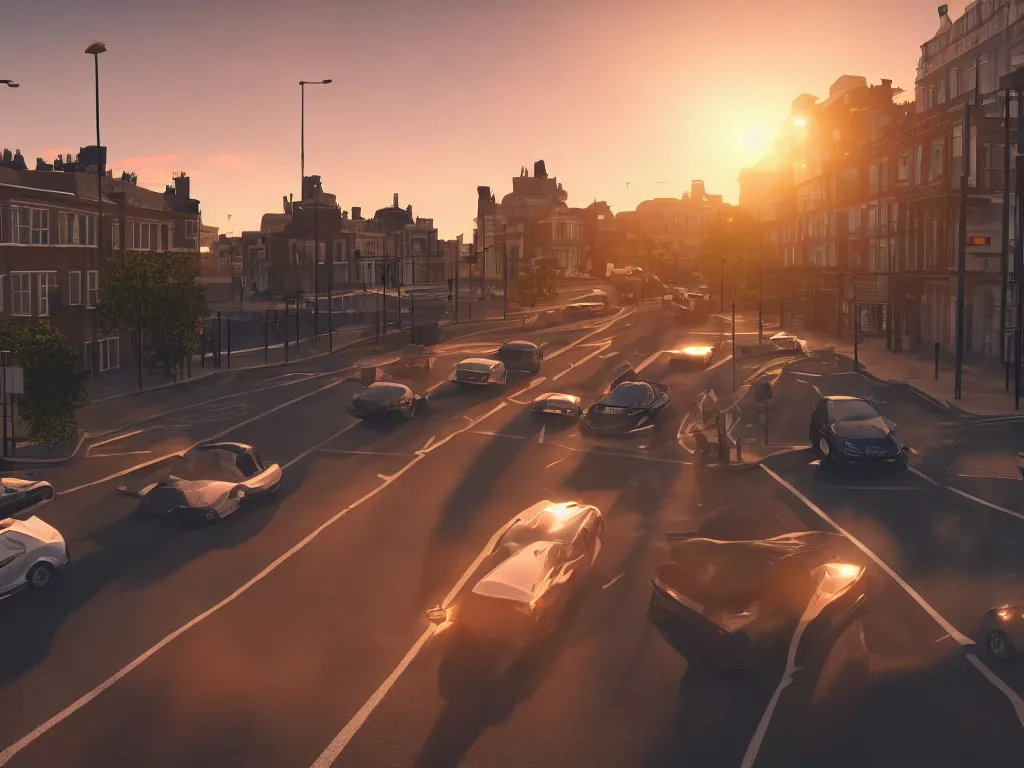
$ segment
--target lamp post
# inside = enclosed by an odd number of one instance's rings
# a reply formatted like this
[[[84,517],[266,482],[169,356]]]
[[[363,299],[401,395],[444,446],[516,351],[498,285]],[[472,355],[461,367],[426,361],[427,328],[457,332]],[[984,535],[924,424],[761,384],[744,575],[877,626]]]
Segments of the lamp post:
[[[97,248],[96,252],[101,260],[103,253],[103,178],[105,174],[105,166],[100,135],[100,106],[98,56],[107,51],[105,44],[96,40],[84,51],[88,55],[92,55],[94,59],[96,142],[97,160],[97,203],[98,207],[97,230]],[[96,329],[95,312],[93,312],[92,333],[92,353],[96,351]],[[138,341],[141,351],[141,327]],[[94,262],[92,268],[98,270],[98,264]],[[89,364],[92,371],[92,363],[90,359]]]
[[[304,170],[304,89],[306,85],[326,85],[332,83],[332,79],[324,79],[320,81],[299,81],[300,89],[300,192],[301,203],[305,203],[304,186],[305,175]],[[313,270],[314,282],[314,343],[318,343],[319,303],[319,282],[318,243],[315,241],[314,248]],[[318,210],[318,200],[314,198],[314,216],[316,217]],[[315,189],[313,193],[319,197]]]
[[[301,111],[300,120],[300,171],[301,175],[300,184],[300,197],[305,176],[304,171],[304,87],[307,85],[326,85],[332,83],[332,79],[325,79],[320,81],[299,81],[301,98],[301,102],[300,107]]]

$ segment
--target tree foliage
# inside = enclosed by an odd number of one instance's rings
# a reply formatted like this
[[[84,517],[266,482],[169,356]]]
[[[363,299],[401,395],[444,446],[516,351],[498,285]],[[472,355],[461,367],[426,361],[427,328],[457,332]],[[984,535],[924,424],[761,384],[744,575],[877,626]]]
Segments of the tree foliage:
[[[673,281],[676,273],[676,254],[662,243],[647,235],[631,240],[627,258],[627,265],[640,267],[645,273],[658,277],[662,281]]]
[[[536,259],[532,261],[525,261],[520,265],[515,286],[518,300],[524,305],[533,306],[537,299],[547,296],[554,296],[557,292],[556,281],[562,271],[553,260],[543,259]]]
[[[19,413],[28,435],[31,439],[50,445],[73,443],[79,435],[76,418],[76,408],[86,401],[87,392],[77,353],[62,331],[46,321],[38,321],[30,325],[10,325],[0,329],[0,345],[13,356],[12,363],[23,367],[25,378],[25,392],[19,397]]]
[[[209,319],[205,288],[200,281],[197,269],[185,258],[156,252],[126,252],[123,262],[116,263],[108,278],[99,304],[97,322],[106,331],[138,328],[140,324],[150,332],[150,371],[164,375],[178,374],[185,360],[197,351],[199,334]]]
[[[735,210],[730,217],[719,219],[708,227],[704,234],[701,245],[708,277],[714,280],[721,280],[723,267],[726,281],[736,280],[738,295],[752,295],[757,293],[760,270],[760,227],[754,219]]]

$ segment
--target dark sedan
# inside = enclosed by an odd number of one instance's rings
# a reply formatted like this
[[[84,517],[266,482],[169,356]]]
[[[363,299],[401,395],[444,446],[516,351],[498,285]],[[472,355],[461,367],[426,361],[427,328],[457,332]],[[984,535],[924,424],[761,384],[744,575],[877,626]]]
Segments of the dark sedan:
[[[377,382],[353,396],[351,407],[353,414],[359,418],[365,419],[395,415],[399,414],[411,419],[426,403],[426,398],[413,392],[408,386],[399,383]]]
[[[543,350],[534,342],[522,340],[508,341],[500,347],[496,354],[497,359],[503,363],[508,371],[539,373],[544,356]]]
[[[615,380],[607,393],[587,409],[581,426],[585,432],[600,435],[627,435],[652,428],[656,420],[670,405],[669,386],[638,378],[634,370],[629,368]]]
[[[675,541],[672,546],[673,561],[656,569],[648,618],[679,651],[709,661],[720,669],[741,669],[755,665],[760,659],[787,658],[797,666],[804,666],[811,652],[836,638],[862,608],[867,598],[863,566],[844,562],[834,551],[846,543],[839,534],[807,532],[754,541],[722,541],[692,538]]]
[[[908,466],[907,451],[895,433],[895,425],[883,417],[868,399],[846,396],[822,397],[813,409],[809,427],[809,443],[819,459],[841,464],[888,464],[902,469]]]

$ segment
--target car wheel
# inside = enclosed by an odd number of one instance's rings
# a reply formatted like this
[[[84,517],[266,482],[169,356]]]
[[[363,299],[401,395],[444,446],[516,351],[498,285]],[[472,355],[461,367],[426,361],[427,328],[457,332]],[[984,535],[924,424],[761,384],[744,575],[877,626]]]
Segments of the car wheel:
[[[997,659],[1001,661],[1006,661],[1016,655],[1016,650],[1012,641],[1008,635],[1002,630],[997,629],[989,632],[986,638],[986,646],[990,654]]]
[[[54,569],[49,563],[38,563],[29,570],[26,578],[29,585],[34,589],[40,590],[46,588],[51,583]]]

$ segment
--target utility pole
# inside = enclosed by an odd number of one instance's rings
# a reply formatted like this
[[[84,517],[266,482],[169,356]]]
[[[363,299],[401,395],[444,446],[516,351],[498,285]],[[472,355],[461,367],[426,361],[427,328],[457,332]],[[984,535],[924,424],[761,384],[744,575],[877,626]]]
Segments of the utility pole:
[[[958,400],[962,398],[962,380],[964,357],[966,309],[966,260],[968,191],[971,167],[970,132],[970,101],[965,101],[963,106],[962,131],[962,143],[963,147],[962,160],[962,176],[959,214],[957,289],[955,384],[954,399]]]
[[[760,346],[763,342],[763,279],[764,275],[763,258],[763,250],[764,240],[763,223],[759,227],[759,295],[758,318],[758,343]]]
[[[725,284],[724,265],[724,251],[720,255],[721,270],[720,285],[720,313],[724,313],[724,288]]]
[[[313,189],[314,223],[314,257],[313,261],[314,271],[314,289],[315,293],[314,302],[314,344],[318,346],[319,334],[319,227],[318,215],[319,207],[319,191],[315,188]]]
[[[1004,361],[1005,373],[1005,391],[1009,393],[1010,381],[1010,356],[1006,347],[1008,282],[1010,263],[1010,183],[1011,159],[1011,112],[1010,107],[1011,93],[1010,89],[1004,89],[1004,174],[1002,224],[1001,295],[1000,340],[999,344],[1000,354]]]
[[[734,277],[732,289],[732,379],[732,391],[736,392],[736,282]]]
[[[503,225],[503,247],[504,251],[503,258],[503,313],[503,320],[508,320],[508,305],[509,301],[508,294],[509,285],[508,264],[507,233],[507,225]]]
[[[854,344],[854,372],[859,371],[859,326],[860,316],[856,293],[857,284],[854,277],[853,288],[853,322]]]
[[[1024,343],[1024,291],[1024,241],[1022,230],[1024,226],[1024,207],[1021,202],[1024,191],[1024,157],[1021,153],[1021,145],[1024,140],[1024,107],[1024,92],[1018,90],[1018,132],[1017,145],[1018,155],[1017,159],[1016,204],[1017,215],[1016,238],[1014,253],[1014,268],[1017,304],[1017,322],[1012,337],[1014,349],[1015,387],[1015,409],[1019,411],[1021,395],[1020,388],[1022,343]]]

